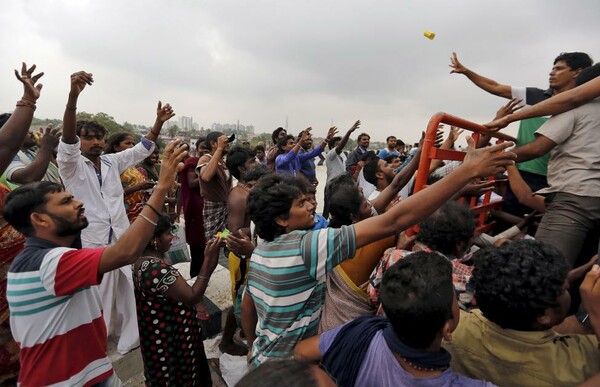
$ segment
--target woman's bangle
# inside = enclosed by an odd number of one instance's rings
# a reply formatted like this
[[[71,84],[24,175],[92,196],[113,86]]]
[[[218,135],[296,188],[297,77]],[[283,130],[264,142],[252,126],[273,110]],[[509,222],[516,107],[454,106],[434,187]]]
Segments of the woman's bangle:
[[[160,133],[155,133],[155,132],[151,130],[150,133],[157,137],[161,136],[160,135]]]
[[[156,227],[157,225],[157,223],[152,221],[153,220],[151,220],[146,216],[142,213],[140,213],[139,216],[140,216],[145,220],[151,224]]]
[[[144,202],[144,205],[149,207],[150,208],[160,217],[161,215],[162,214],[153,207],[153,206],[146,202],[145,204]]]
[[[27,100],[29,99],[22,98],[21,100],[17,101],[16,106],[19,107],[28,107],[32,109],[34,112],[36,109],[36,105],[35,101]]]
[[[199,275],[198,274],[197,279],[209,281],[210,280],[210,276],[207,276]]]

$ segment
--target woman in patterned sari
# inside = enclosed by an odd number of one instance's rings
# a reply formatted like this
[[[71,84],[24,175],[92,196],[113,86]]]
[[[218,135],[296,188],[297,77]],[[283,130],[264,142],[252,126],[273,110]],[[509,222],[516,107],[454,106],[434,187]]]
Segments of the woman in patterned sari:
[[[163,260],[164,255],[170,248],[172,237],[172,223],[167,215],[163,214],[158,219],[153,238],[142,255],[133,265],[134,284],[142,358],[144,362],[144,371],[147,386],[163,386],[167,385],[180,386],[212,386],[210,371],[204,350],[201,329],[194,305],[203,299],[209,278],[216,267],[219,254],[220,238],[213,239],[206,246],[204,263],[194,284],[190,286],[181,276],[178,270]]]
[[[134,221],[142,210],[144,201],[145,203],[150,195],[148,191],[154,187],[154,183],[149,181],[134,165],[124,171],[121,175],[121,181],[124,191],[124,202],[127,215],[130,223]],[[105,149],[105,153],[117,153],[133,147],[135,143],[133,136],[127,133],[118,133],[111,136],[108,140]]]

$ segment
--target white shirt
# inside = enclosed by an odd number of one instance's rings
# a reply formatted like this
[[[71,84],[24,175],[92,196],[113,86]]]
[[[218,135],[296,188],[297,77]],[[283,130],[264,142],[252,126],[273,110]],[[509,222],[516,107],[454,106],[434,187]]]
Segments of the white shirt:
[[[83,201],[86,215],[90,225],[81,232],[82,247],[96,247],[109,245],[111,240],[118,239],[130,225],[126,213],[124,205],[124,195],[120,175],[126,169],[139,163],[151,154],[154,148],[154,143],[143,136],[141,141],[132,148],[113,154],[104,154],[100,156],[101,174],[102,182],[101,186],[94,166],[92,162],[81,154],[79,137],[76,143],[72,144],[65,143],[61,140],[58,147],[57,161],[59,168],[59,172],[66,188],[77,199]]]
[[[337,153],[335,148],[327,153],[325,157],[327,176],[326,182],[328,183],[334,178],[346,172],[345,164],[347,158],[343,151],[339,154]]]

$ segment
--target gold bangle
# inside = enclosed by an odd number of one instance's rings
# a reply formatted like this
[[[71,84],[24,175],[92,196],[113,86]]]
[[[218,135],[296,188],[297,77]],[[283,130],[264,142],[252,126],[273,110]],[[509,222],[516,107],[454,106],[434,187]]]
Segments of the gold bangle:
[[[66,109],[72,111],[76,111],[77,109],[77,107],[74,107],[74,108],[67,105],[66,104]]]

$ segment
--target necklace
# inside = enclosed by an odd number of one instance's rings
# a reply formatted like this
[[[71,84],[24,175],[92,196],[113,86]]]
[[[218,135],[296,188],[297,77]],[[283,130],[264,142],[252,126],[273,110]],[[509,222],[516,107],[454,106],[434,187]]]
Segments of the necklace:
[[[447,365],[441,367],[435,368],[423,367],[412,362],[406,358],[405,357],[401,357],[402,360],[408,365],[412,368],[419,371],[432,372],[440,371],[442,372],[446,370],[451,366]]]
[[[244,190],[248,192],[250,192],[251,188],[247,185],[245,183],[239,182],[238,182],[237,187],[239,187]]]

